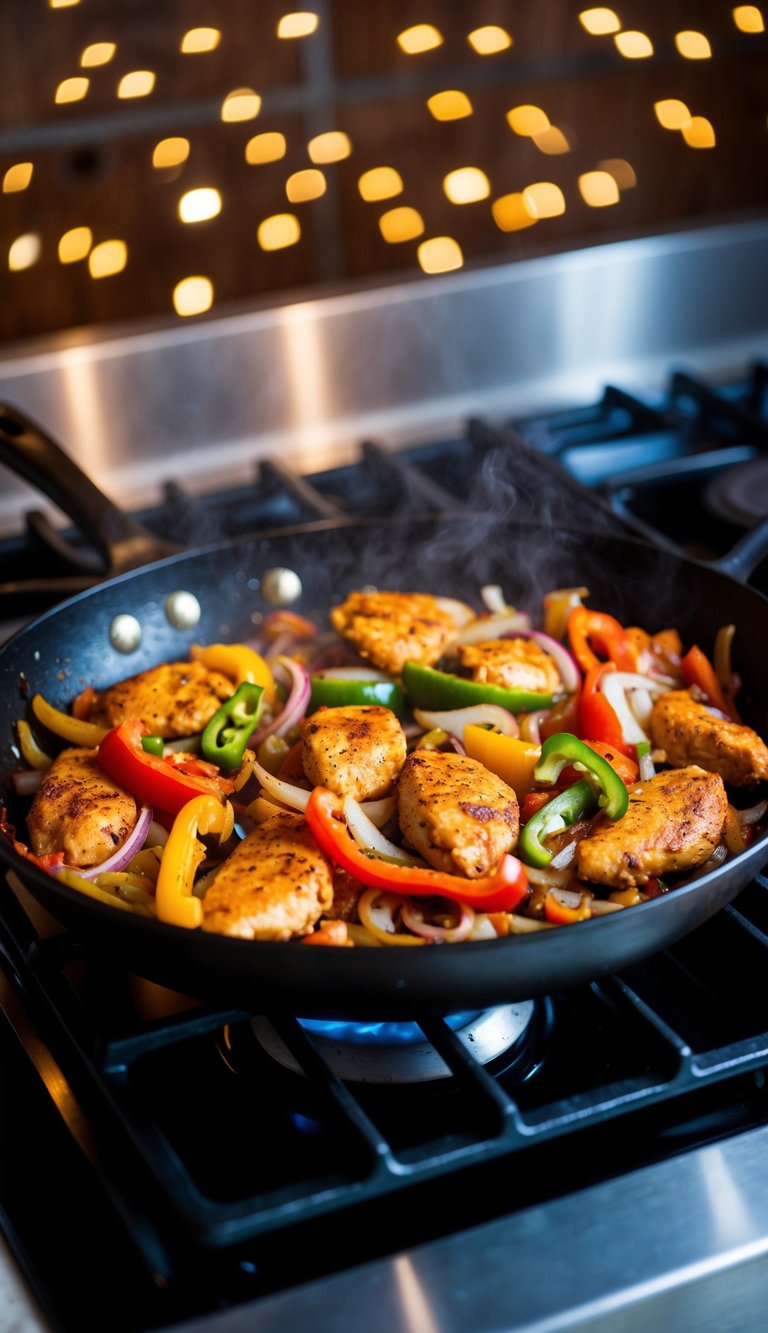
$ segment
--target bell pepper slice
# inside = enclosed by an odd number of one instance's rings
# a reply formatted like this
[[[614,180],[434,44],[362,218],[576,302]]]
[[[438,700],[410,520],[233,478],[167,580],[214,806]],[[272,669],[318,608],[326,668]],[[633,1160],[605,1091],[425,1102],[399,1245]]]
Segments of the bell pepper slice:
[[[540,747],[516,737],[510,737],[474,724],[467,724],[464,729],[463,742],[467,755],[483,764],[488,770],[496,774],[513,789],[520,801],[534,784],[533,771],[541,753]]]
[[[637,763],[619,750],[603,742],[585,739],[584,744],[594,751],[608,762],[627,787],[638,780],[639,772]],[[578,780],[581,776],[576,770],[566,767],[560,775],[560,784],[564,786]],[[639,754],[641,750],[641,742],[635,748]],[[647,752],[650,752],[650,744],[646,741]]]
[[[233,679],[237,687],[244,682],[260,685],[264,691],[266,700],[270,707],[275,707],[279,702],[271,669],[265,659],[258,653],[246,645],[240,644],[222,644],[218,643],[205,646],[193,645],[190,649],[190,658],[198,661],[209,670],[216,671]]]
[[[739,720],[733,704],[727,699],[720,682],[709,659],[698,646],[694,645],[682,658],[680,665],[682,675],[688,685],[696,685],[705,695],[712,705],[734,720]]]
[[[417,707],[429,709],[452,709],[483,703],[496,704],[515,714],[549,707],[553,703],[554,695],[470,680],[411,661],[405,661],[402,673],[403,684],[412,704]]]
[[[561,831],[595,808],[597,804],[596,794],[591,784],[584,779],[568,788],[552,799],[530,818],[521,831],[518,847],[519,854],[524,863],[539,868],[546,867],[555,855],[543,844],[542,839],[550,834]]]
[[[192,895],[195,873],[205,855],[205,848],[196,835],[224,832],[228,823],[228,809],[212,795],[198,795],[184,805],[177,814],[163,852],[156,887],[156,903],[158,920],[187,928],[197,928],[202,924],[203,908],[201,900]]]
[[[307,713],[311,714],[320,707],[325,706],[329,707],[365,705],[377,705],[389,708],[397,715],[402,715],[405,708],[405,701],[402,689],[396,681],[355,680],[329,677],[319,674],[311,677],[311,691]]]
[[[111,778],[135,797],[158,810],[174,815],[192,798],[201,794],[212,795],[220,801],[232,790],[232,783],[227,779],[212,779],[186,774],[161,757],[146,753],[141,746],[142,737],[150,733],[140,719],[128,719],[107,733],[99,745],[98,756],[100,765]]]
[[[435,895],[464,903],[480,911],[513,911],[527,896],[529,891],[525,871],[518,859],[508,854],[504,856],[495,875],[475,880],[465,880],[460,877],[431,869],[398,865],[381,859],[361,849],[355,842],[344,823],[338,818],[341,808],[339,798],[327,788],[317,787],[312,790],[305,813],[305,819],[318,846],[331,860],[367,886],[411,896]]]
[[[591,911],[590,898],[585,894],[578,895],[580,899],[579,906],[572,907],[564,902],[562,897],[557,890],[550,890],[545,898],[544,907],[545,918],[550,924],[557,925],[573,924],[591,917]]]
[[[31,703],[32,709],[38,720],[52,732],[75,745],[90,748],[96,747],[107,733],[107,729],[72,716],[56,708],[46,701],[41,694],[34,694]]]
[[[216,712],[202,732],[201,749],[205,759],[227,772],[240,766],[248,741],[258,725],[262,710],[264,691],[263,686],[244,680],[233,694]]]
[[[628,755],[634,749],[624,742],[622,729],[618,716],[608,700],[599,688],[600,681],[605,673],[616,669],[614,663],[603,663],[591,669],[585,677],[577,708],[577,730],[580,737],[604,743]]]
[[[583,741],[568,733],[560,733],[547,738],[542,747],[541,757],[534,770],[534,776],[537,782],[546,785],[554,785],[565,767],[572,766],[586,773],[588,780],[599,788],[598,803],[608,817],[615,821],[624,815],[628,807],[629,799],[626,785],[610,763]]]
[[[635,671],[637,667],[636,652],[631,638],[617,619],[607,613],[591,610],[579,604],[569,613],[567,629],[572,651],[584,673],[602,664],[592,645],[608,660],[613,662],[618,669],[626,671]]]

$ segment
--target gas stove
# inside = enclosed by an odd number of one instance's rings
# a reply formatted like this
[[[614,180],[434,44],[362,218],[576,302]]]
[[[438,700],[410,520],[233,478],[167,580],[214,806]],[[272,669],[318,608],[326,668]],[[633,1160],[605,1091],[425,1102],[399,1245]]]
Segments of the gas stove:
[[[763,1168],[768,1144],[768,1017],[763,996],[768,947],[768,877],[758,874],[732,906],[672,948],[621,974],[541,1000],[482,1013],[346,1030],[279,1014],[257,1015],[209,1008],[123,972],[48,917],[12,877],[0,889],[0,1096],[5,1130],[0,1148],[0,1223],[21,1287],[11,1288],[22,1328],[216,1331],[369,1328],[371,1333],[580,1328],[748,1329],[760,1324],[766,1283],[768,1196]],[[666,355],[663,376],[647,390],[608,374],[590,401],[536,408],[519,395],[485,394],[493,408],[445,431],[425,429],[426,407],[410,441],[399,428],[314,468],[261,441],[247,476],[204,487],[180,470],[161,490],[131,506],[144,527],[177,544],[360,514],[492,510],[503,524],[521,516],[649,538],[696,556],[719,559],[768,508],[763,469],[767,427],[765,340],[756,339],[740,362],[696,371]],[[80,533],[37,520],[0,543],[0,612],[9,625],[103,576]],[[766,561],[753,580],[768,592]]]

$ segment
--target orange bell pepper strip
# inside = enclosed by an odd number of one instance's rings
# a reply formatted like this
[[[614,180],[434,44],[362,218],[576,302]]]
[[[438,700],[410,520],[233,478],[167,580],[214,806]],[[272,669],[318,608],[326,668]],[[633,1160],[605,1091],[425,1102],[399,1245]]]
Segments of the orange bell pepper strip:
[[[740,720],[734,705],[726,696],[710,661],[700,648],[695,644],[681,660],[680,666],[683,677],[688,685],[696,685],[706,697],[712,705],[724,713],[734,721]]]
[[[556,890],[550,890],[547,894],[544,904],[544,912],[546,920],[551,924],[556,925],[572,924],[584,920],[590,919],[591,913],[590,898],[582,893],[579,906],[573,908],[566,905],[558,895]]]
[[[197,834],[217,833],[224,835],[230,822],[228,809],[214,795],[197,795],[178,812],[163,851],[156,887],[157,916],[160,921],[188,928],[197,928],[202,924],[203,912],[202,902],[192,894],[195,873],[205,855],[205,846],[198,839]]]
[[[504,856],[495,875],[473,880],[430,869],[399,865],[381,859],[360,848],[338,816],[340,809],[339,797],[325,787],[315,787],[312,792],[304,815],[312,835],[323,853],[366,886],[410,896],[433,895],[464,903],[482,912],[513,911],[527,896],[529,891],[526,873],[519,860],[508,854]]]
[[[614,663],[598,663],[596,667],[591,668],[587,673],[579,700],[577,716],[577,729],[579,737],[586,740],[599,741],[624,754],[632,755],[635,748],[625,744],[620,723],[614,709],[598,687],[604,672],[615,669]]]
[[[190,649],[190,658],[199,662],[209,670],[216,671],[233,679],[236,687],[246,681],[263,687],[266,700],[272,708],[279,703],[276,692],[274,679],[269,665],[261,655],[246,645],[240,644],[217,644],[203,646],[194,644]]]
[[[585,673],[602,664],[606,660],[613,662],[618,669],[626,671],[635,671],[637,667],[636,650],[631,638],[617,619],[606,613],[595,611],[580,605],[571,610],[568,620],[568,634],[572,650],[580,667]],[[603,655],[601,660],[593,649],[592,645]]]

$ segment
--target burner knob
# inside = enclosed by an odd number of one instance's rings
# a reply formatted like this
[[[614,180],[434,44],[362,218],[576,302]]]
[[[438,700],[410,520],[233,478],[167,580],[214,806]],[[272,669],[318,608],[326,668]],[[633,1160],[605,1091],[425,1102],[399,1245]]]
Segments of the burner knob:
[[[140,645],[142,634],[141,626],[136,617],[130,614],[119,614],[113,618],[109,630],[109,637],[112,647],[120,653],[127,654],[134,652]]]
[[[276,567],[268,570],[264,573],[261,583],[261,589],[264,599],[275,606],[287,606],[299,599],[302,593],[302,583],[298,574],[293,570],[281,567]]]

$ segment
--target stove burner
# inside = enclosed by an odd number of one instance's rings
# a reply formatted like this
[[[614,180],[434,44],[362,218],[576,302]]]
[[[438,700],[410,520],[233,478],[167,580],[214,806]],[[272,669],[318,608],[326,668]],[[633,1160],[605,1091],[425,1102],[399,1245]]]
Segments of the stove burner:
[[[705,495],[706,505],[718,516],[744,527],[750,527],[768,515],[768,458],[762,457],[729,469],[715,476],[707,488]]]
[[[350,1023],[326,1024],[305,1021],[303,1025],[310,1031],[322,1057],[335,1074],[344,1081],[355,1083],[390,1084],[422,1083],[451,1077],[451,1071],[415,1023],[355,1024]],[[460,1015],[447,1021],[480,1064],[486,1064],[511,1050],[525,1038],[534,1013],[533,1001],[491,1009],[475,1015]],[[266,1019],[256,1016],[250,1022],[258,1042],[269,1055],[292,1072],[303,1073],[301,1066]],[[336,1028],[332,1035],[322,1028]]]

